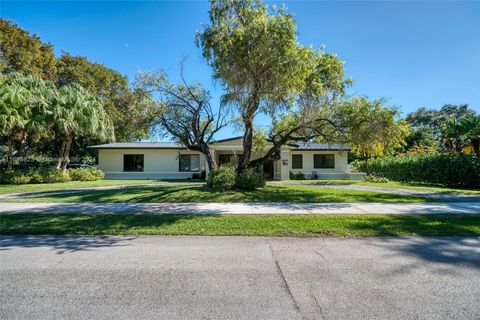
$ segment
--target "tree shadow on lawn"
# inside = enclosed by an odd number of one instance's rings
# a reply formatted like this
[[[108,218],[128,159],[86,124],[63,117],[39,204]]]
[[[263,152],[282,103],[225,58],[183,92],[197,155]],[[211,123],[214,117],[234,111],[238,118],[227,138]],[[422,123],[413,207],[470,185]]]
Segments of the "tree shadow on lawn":
[[[204,203],[209,202],[277,202],[281,203],[288,202],[308,203],[323,202],[433,202],[437,200],[410,195],[399,195],[369,191],[322,189],[317,187],[299,186],[268,186],[255,191],[235,190],[220,192],[204,186],[163,186],[161,187],[150,187],[123,189],[86,191],[73,194],[54,194],[47,197],[33,197],[28,199],[32,201],[46,199],[52,202],[58,201],[65,202],[126,202],[131,203],[198,202]]]

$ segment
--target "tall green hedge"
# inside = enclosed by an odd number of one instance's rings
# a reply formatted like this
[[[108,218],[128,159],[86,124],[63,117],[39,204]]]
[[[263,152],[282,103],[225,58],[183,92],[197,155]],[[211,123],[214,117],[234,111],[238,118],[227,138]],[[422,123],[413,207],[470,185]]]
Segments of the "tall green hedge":
[[[364,161],[355,161],[354,166],[358,169],[373,175],[385,177],[391,180],[406,182],[413,182],[465,187],[480,188],[480,157],[469,155],[435,154],[430,155],[422,155],[390,156],[368,160],[368,170]]]

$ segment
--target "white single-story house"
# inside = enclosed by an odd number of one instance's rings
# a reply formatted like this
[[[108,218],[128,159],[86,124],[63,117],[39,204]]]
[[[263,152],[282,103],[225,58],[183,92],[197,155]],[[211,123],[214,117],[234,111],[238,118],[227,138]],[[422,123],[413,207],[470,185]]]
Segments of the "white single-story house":
[[[136,143],[112,143],[92,146],[88,148],[98,150],[98,168],[104,171],[107,179],[183,179],[198,175],[204,170],[208,176],[208,167],[204,155],[196,151],[191,151],[180,145],[172,142],[140,142]],[[363,174],[347,173],[347,158],[350,147],[337,144],[324,144],[309,142],[286,145],[281,149],[281,159],[269,162],[263,166],[266,178],[272,180],[286,180],[290,179],[290,173],[303,173],[307,179],[315,178],[322,179],[363,179]],[[234,162],[236,157],[243,152],[242,137],[236,137],[212,142],[210,146],[211,152],[218,165]]]

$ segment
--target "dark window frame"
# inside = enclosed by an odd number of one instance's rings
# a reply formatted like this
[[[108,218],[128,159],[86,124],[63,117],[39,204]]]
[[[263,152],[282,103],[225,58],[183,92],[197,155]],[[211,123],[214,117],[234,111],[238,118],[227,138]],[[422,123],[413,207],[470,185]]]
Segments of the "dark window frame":
[[[144,154],[124,154],[123,157],[123,172],[144,172],[145,164],[145,159]],[[137,157],[141,159],[141,167],[140,169],[132,168],[131,169],[127,168],[127,164],[130,162],[126,161],[127,156],[128,157]],[[135,168],[138,163],[136,163],[136,160],[132,160],[134,161],[129,163],[133,163],[133,165]]]
[[[200,155],[198,154],[180,154],[178,160],[179,158],[179,172],[199,172],[201,171],[200,166]],[[198,170],[191,170],[191,157],[194,156],[198,158]],[[184,157],[189,157],[188,171],[183,168],[182,167],[182,162],[181,158]]]
[[[303,169],[303,154],[292,154],[292,169]],[[300,166],[296,166],[295,164],[296,164],[294,160],[294,158],[297,158],[297,162],[298,161],[298,157],[300,157]]]
[[[234,155],[232,154],[219,154],[218,157],[218,164],[219,166],[224,165],[228,165],[233,163],[234,159]],[[224,159],[228,157],[228,161],[224,161],[227,159]]]
[[[313,165],[314,169],[334,169],[335,167],[335,154],[314,154],[313,157],[314,157],[313,161]],[[316,158],[318,157],[323,157],[323,160],[319,160],[319,162],[321,163],[317,163]],[[330,155],[332,158],[328,160],[325,158],[329,157]],[[331,163],[329,162],[330,160],[331,162]]]

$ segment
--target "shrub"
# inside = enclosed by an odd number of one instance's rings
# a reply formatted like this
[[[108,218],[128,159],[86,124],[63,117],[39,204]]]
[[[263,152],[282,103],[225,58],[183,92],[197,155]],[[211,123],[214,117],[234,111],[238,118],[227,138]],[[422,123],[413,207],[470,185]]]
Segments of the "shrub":
[[[424,154],[422,155],[410,155],[391,157],[392,156],[376,158],[368,161],[368,169],[363,161],[357,161],[353,163],[358,169],[367,173],[397,181],[436,184],[451,186],[469,187],[480,188],[480,157],[476,157],[472,155],[434,154]]]
[[[104,173],[100,170],[95,168],[79,168],[75,169],[70,169],[67,171],[72,181],[94,181],[102,179],[104,177]]]
[[[16,170],[4,170],[0,171],[0,184],[24,184],[33,183],[37,184],[42,183],[57,183],[71,181],[71,180],[78,181],[93,181],[102,179],[104,175],[102,171],[97,169],[91,168],[93,169],[71,169],[66,171],[66,172],[59,169],[37,169],[28,171]]]
[[[365,177],[365,181],[369,182],[378,183],[387,183],[389,181],[388,179],[384,177],[380,177],[375,175],[368,175]]]
[[[23,184],[30,183],[31,179],[32,178],[23,172],[14,170],[3,170],[0,174],[0,184]]]
[[[247,190],[253,190],[264,187],[266,183],[262,167],[247,169],[240,174],[237,179],[236,186],[239,188]]]
[[[289,175],[291,180],[305,180],[305,175],[303,173],[299,172],[295,173],[290,171],[290,174]]]
[[[57,183],[70,181],[70,177],[68,173],[60,169],[44,169],[42,170],[38,170],[37,173],[39,173],[34,175],[36,180],[34,180],[32,176],[32,182],[35,183]]]
[[[212,171],[209,176],[207,184],[210,187],[220,191],[224,191],[232,189],[235,185],[237,176],[236,171],[234,167],[229,165],[223,165],[218,168],[213,170]]]

